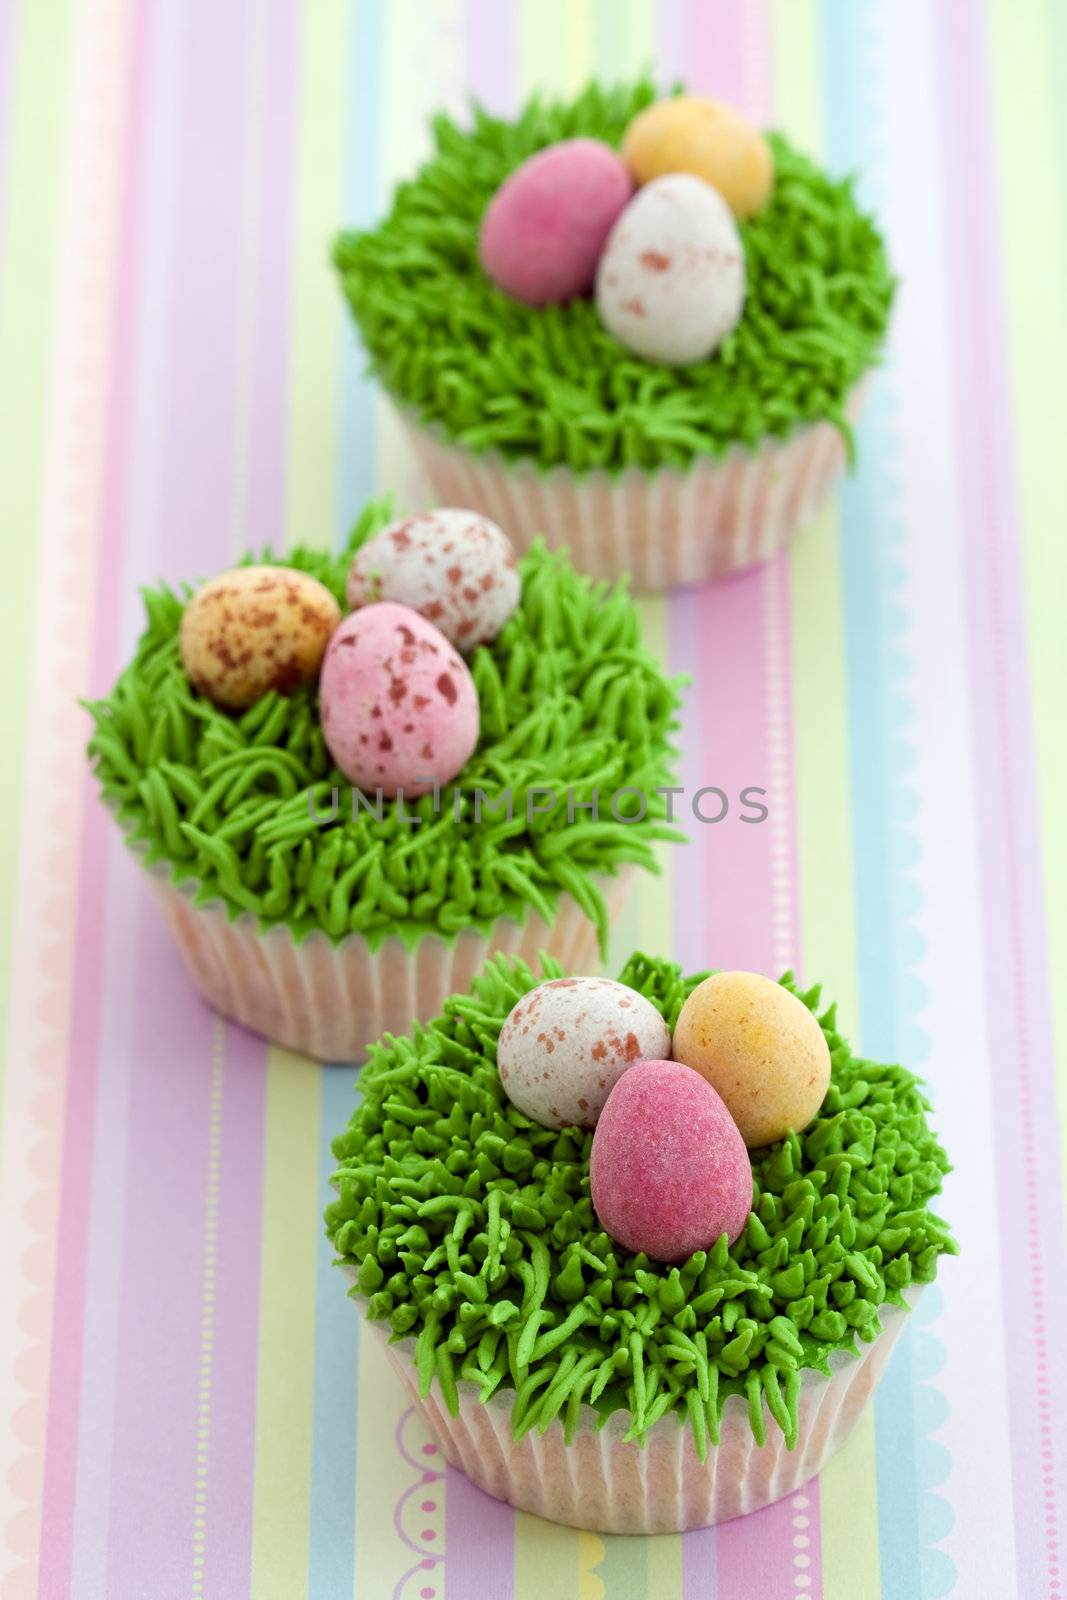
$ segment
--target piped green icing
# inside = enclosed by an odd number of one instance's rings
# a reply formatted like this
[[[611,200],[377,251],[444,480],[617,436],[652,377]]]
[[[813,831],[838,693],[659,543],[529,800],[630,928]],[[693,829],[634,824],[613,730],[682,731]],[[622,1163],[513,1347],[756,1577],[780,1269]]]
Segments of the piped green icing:
[[[658,872],[652,843],[684,837],[665,823],[666,800],[654,791],[670,786],[678,689],[640,644],[637,610],[623,588],[610,589],[576,573],[565,558],[538,545],[521,560],[522,603],[496,639],[469,658],[482,712],[479,745],[455,783],[415,801],[384,802],[382,819],[357,804],[326,750],[319,723],[317,685],[283,696],[271,692],[240,717],[223,711],[192,690],[180,662],[179,628],[186,597],[162,586],[144,592],[148,623],[133,660],[107,698],[89,705],[96,726],[88,747],[104,796],[148,866],[163,862],[175,882],[198,879],[197,901],[222,900],[233,916],[250,911],[264,927],[284,922],[298,940],[317,927],[335,940],[359,931],[375,946],[392,933],[413,945],[429,931],[450,939],[469,926],[487,930],[499,916],[524,917],[531,906],[550,922],[560,893],[569,892],[607,936],[607,913],[598,881],[631,861]],[[386,506],[369,505],[341,554],[295,549],[281,563],[312,573],[344,603],[344,584],[353,551],[387,520]],[[609,798],[626,787],[648,796],[643,820],[613,821]],[[553,811],[527,818],[527,793],[538,788],[560,797]],[[619,797],[618,813],[633,820],[640,801]],[[513,820],[491,805],[510,788]],[[602,813],[595,822],[586,806],[598,794]],[[338,816],[328,819],[337,789]]]
[[[832,180],[779,135],[770,134],[776,184],[768,206],[740,226],[747,262],[747,295],[743,319],[711,359],[687,368],[658,368],[630,354],[602,328],[591,299],[543,308],[529,308],[498,292],[478,264],[477,243],[482,214],[500,183],[531,154],[558,139],[590,135],[617,146],[632,116],[657,97],[651,80],[612,88],[591,84],[571,103],[530,100],[516,121],[508,123],[475,106],[470,130],[441,115],[432,123],[437,152],[412,181],[399,185],[390,215],[374,230],[340,235],[333,256],[375,372],[390,391],[425,422],[467,448],[581,470],[688,465],[695,458],[828,418],[850,439],[845,413],[847,395],[877,358],[886,332],[895,286],[878,229],[856,204],[850,180]]]
[[[882,1304],[904,1306],[907,1288],[933,1279],[939,1256],[957,1249],[945,1225],[927,1208],[950,1166],[926,1121],[927,1103],[916,1078],[902,1067],[860,1059],[837,1032],[834,1006],[819,1013],[819,988],[800,992],[789,973],[780,981],[817,1015],[831,1051],[832,1080],[819,1116],[803,1133],[752,1154],[753,1208],[744,1232],[731,1248],[724,1237],[680,1266],[667,1267],[621,1249],[599,1226],[589,1197],[590,1132],[536,1126],[507,1100],[496,1066],[497,1035],[512,1006],[541,979],[515,959],[501,956],[428,1027],[375,1046],[360,1078],[361,1103],[335,1145],[337,1199],[326,1210],[326,1228],[342,1264],[353,1270],[370,1318],[388,1320],[395,1338],[413,1338],[422,1394],[436,1381],[454,1415],[459,1378],[471,1381],[485,1401],[498,1390],[511,1391],[515,1437],[560,1418],[570,1440],[583,1404],[631,1414],[630,1437],[641,1439],[665,1411],[687,1420],[701,1458],[718,1439],[723,1407],[732,1393],[745,1399],[754,1436],[762,1443],[768,1414],[792,1448],[798,1436],[797,1400],[805,1367],[828,1373],[830,1356],[877,1337]],[[634,954],[619,979],[652,1000],[673,1030],[682,1002],[705,974],[685,978],[676,964]],[[556,963],[544,961],[543,977],[561,975]]]

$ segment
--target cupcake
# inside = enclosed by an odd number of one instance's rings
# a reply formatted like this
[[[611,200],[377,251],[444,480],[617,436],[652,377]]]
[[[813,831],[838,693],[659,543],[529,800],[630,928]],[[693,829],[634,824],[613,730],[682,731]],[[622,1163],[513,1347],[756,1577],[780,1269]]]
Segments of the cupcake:
[[[434,157],[396,191],[391,213],[375,230],[339,236],[334,261],[374,371],[409,429],[425,479],[440,502],[472,505],[505,525],[522,548],[539,536],[568,547],[581,570],[609,580],[626,571],[643,590],[703,581],[760,561],[783,546],[824,500],[851,452],[867,375],[880,358],[895,290],[882,238],[853,196],[851,182],[829,177],[779,133],[760,134],[726,106],[685,94],[658,101],[651,81],[611,89],[592,84],[573,102],[529,101],[515,122],[475,109],[471,128],[437,116]]]
[[[474,513],[455,510],[389,523],[382,506],[370,506],[340,555],[298,548],[282,559],[269,555],[179,594],[162,585],[145,593],[147,625],[131,662],[106,698],[89,705],[95,726],[88,749],[105,801],[146,870],[196,986],[217,1010],[289,1048],[323,1059],[360,1060],[371,1040],[430,1017],[499,950],[534,960],[542,949],[571,965],[595,962],[635,867],[655,868],[653,841],[681,837],[664,822],[678,690],[640,645],[636,608],[621,588],[608,593],[540,544],[517,561],[503,532]]]
[[[905,1068],[857,1058],[837,1031],[834,1007],[819,1010],[819,991],[740,972],[686,979],[677,964],[634,954],[617,979],[568,977],[549,959],[537,978],[524,961],[502,955],[424,1031],[378,1044],[360,1078],[361,1103],[334,1146],[336,1199],[326,1211],[327,1232],[369,1326],[387,1338],[392,1363],[449,1460],[489,1494],[557,1522],[609,1533],[651,1533],[710,1525],[787,1496],[820,1470],[851,1430],[875,1387],[918,1294],[956,1243],[929,1207],[948,1169],[917,1080]]]

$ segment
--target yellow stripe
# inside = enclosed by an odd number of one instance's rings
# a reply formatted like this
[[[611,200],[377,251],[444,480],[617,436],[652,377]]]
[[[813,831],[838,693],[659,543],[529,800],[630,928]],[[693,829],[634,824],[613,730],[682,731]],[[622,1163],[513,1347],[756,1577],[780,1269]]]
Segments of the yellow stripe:
[[[419,1481],[419,1473],[402,1457],[394,1442],[398,1422],[411,1403],[386,1354],[383,1333],[363,1323],[360,1341],[357,1428],[357,1489],[355,1502],[356,1596],[391,1596],[401,1575],[418,1560],[396,1530],[393,1517],[406,1490]],[[401,1520],[406,1534],[423,1548],[444,1551],[446,1482],[443,1477],[410,1495]],[[405,1444],[417,1460],[420,1445],[432,1441],[428,1426],[415,1414],[405,1425]],[[436,1470],[443,1465],[439,1454],[427,1459],[427,1465]],[[440,1579],[428,1572],[426,1583],[440,1590]],[[424,1529],[434,1532],[434,1540],[423,1543]],[[422,1512],[423,1503],[434,1506],[432,1511]]]
[[[604,1582],[594,1569],[605,1557],[605,1543],[597,1534],[588,1532],[578,1532],[579,1575],[578,1580],[578,1600],[605,1600],[606,1590]]]
[[[4,208],[0,223],[0,521],[4,533],[4,581],[0,588],[0,634],[5,646],[5,777],[0,786],[0,837],[5,841],[0,870],[0,1035],[6,1037],[21,799],[20,774],[28,713],[33,701],[25,679],[30,667],[42,489],[47,390],[59,251],[60,190],[67,126],[69,71],[73,25],[67,3],[33,4],[24,0],[11,21],[13,57],[8,105]],[[0,1091],[3,1085],[4,1063],[0,1052]]]
[[[644,1541],[644,1554],[646,1565],[646,1583],[648,1600],[681,1600],[683,1581],[683,1549],[681,1536],[674,1533],[647,1537]]]
[[[843,1030],[856,1030],[858,1015],[844,630],[839,520],[833,506],[802,537],[791,556],[795,750],[801,971],[824,981],[828,995],[838,999]],[[876,1466],[873,1413],[868,1412],[844,1449],[820,1476],[821,1541],[825,1600],[876,1600],[880,1593]],[[822,147],[822,85],[820,67],[820,10],[814,0],[773,0],[773,34],[776,123],[815,157]]]
[[[517,1512],[515,1518],[515,1581],[514,1600],[546,1600],[550,1596],[564,1600],[580,1594],[581,1572],[581,1535],[574,1529],[551,1523],[523,1512]]]
[[[1067,168],[1067,113],[1058,109],[1065,125],[1057,127],[1056,82],[1050,67],[1057,62],[1060,88],[1067,77],[1067,29],[1060,27],[1056,38],[1051,37],[1052,2],[1012,8],[998,0],[989,7],[989,53],[1001,246],[1004,261],[1008,353],[1011,371],[1017,491],[1022,543],[1026,630],[1035,739],[1035,761],[1045,895],[1044,910],[1050,974],[1061,973],[1067,960],[1067,830],[1062,799],[1067,787],[1067,748],[1062,736],[1062,686],[1067,670],[1061,599],[1067,574],[1062,529],[1062,372],[1067,362],[1067,312],[1062,293],[1063,262],[1067,254],[1067,214],[1062,191]],[[1062,1148],[1067,1149],[1067,985],[1053,981],[1049,990],[1056,1050]]]
[[[261,1242],[260,1324],[252,1568],[255,1600],[292,1600],[306,1591],[309,1551],[315,1318],[316,1250],[312,1246],[319,1229],[318,1162],[321,1076],[305,1059],[273,1046],[268,1055]]]
[[[522,0],[518,33],[521,93],[525,96],[537,90],[561,94],[576,93],[588,78],[591,41],[594,37],[595,23],[593,0]]]
[[[291,369],[286,524],[288,539],[327,548],[333,544],[337,517],[339,383],[341,340],[351,335],[345,324],[342,299],[329,258],[329,245],[344,213],[345,94],[348,35],[344,0],[313,0],[303,6],[298,121],[299,135],[293,255],[293,348]]]

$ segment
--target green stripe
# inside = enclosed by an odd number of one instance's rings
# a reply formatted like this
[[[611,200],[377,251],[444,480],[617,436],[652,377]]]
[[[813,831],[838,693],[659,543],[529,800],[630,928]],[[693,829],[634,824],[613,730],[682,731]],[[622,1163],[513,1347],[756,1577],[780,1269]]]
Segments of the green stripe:
[[[1062,374],[1067,364],[1067,311],[1062,292],[1063,263],[1067,255],[1067,19],[1058,0],[1016,6],[995,0],[988,12],[991,93],[1008,333],[1007,347],[1012,379],[1017,496],[1021,534],[1028,653],[1049,972],[1057,976],[1067,963],[1067,824],[1063,805],[1067,786],[1067,745],[1063,738],[1063,684],[1067,669],[1063,619],[1063,594],[1066,568],[1063,537]],[[1067,1150],[1067,985],[1052,980],[1049,987],[1057,1063],[1057,1085],[1062,1147]],[[1067,1164],[1060,1163],[1067,1187]]]
[[[4,639],[6,716],[3,774],[0,784],[0,1029],[0,1037],[7,1034],[24,755],[32,696],[29,679],[33,647],[34,609],[43,500],[45,426],[58,267],[62,179],[66,138],[71,39],[67,0],[33,4],[25,0],[15,18],[4,217],[0,223],[0,352],[0,526],[4,531],[4,580],[0,588],[0,638]],[[5,1066],[0,1058],[0,1117]]]
[[[261,1236],[260,1318],[252,1562],[252,1589],[258,1600],[293,1600],[306,1593],[310,1535],[310,1499],[314,1379],[316,1254],[308,1245],[317,1235],[320,1219],[318,1164],[321,1073],[306,1060],[276,1047],[269,1049]]]
[[[343,310],[329,256],[329,242],[345,216],[345,88],[346,14],[343,0],[317,0],[303,7],[298,121],[299,137],[293,256],[293,347],[291,371],[286,526],[289,543],[305,543],[326,549],[335,544],[338,482],[340,353],[343,342],[354,337]]]

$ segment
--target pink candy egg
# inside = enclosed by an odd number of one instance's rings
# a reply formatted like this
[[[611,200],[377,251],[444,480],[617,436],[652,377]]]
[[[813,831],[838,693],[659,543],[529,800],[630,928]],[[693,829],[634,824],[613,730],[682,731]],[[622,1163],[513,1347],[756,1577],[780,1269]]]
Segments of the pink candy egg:
[[[662,1059],[638,1062],[620,1077],[605,1103],[593,1137],[590,1165],[592,1203],[605,1230],[625,1248],[667,1263],[684,1262],[695,1250],[709,1249],[724,1232],[732,1244],[745,1226],[752,1202],[753,1184],[749,1157],[740,1135],[720,1097],[700,1075],[678,1063]]]
[[[325,741],[334,760],[346,778],[364,792],[394,796],[399,789],[412,798],[454,778],[473,754],[479,734],[479,707],[476,689],[466,664],[439,630],[416,612],[395,603],[379,603],[350,614],[334,631],[325,655],[320,680],[320,714]]]
[[[594,1127],[606,1099],[620,1076],[637,1061],[648,1056],[662,1056],[670,1047],[670,1034],[664,1019],[647,998],[615,980],[593,977],[567,977],[545,981],[518,1002],[504,1023],[499,1037],[497,1059],[501,1079],[511,1101],[527,1116],[545,1127]]]
[[[601,249],[614,221],[630,198],[634,182],[620,155],[602,142],[580,137],[558,143],[530,157],[499,187],[484,215],[479,246],[480,259],[487,274],[508,295],[535,307],[591,292]]]
[[[347,601],[352,609],[384,600],[407,605],[431,621],[457,648],[465,652],[494,639],[518,605],[522,591],[514,550],[499,525],[475,512],[461,509],[441,509],[390,524],[367,542],[355,555],[347,582]]]

